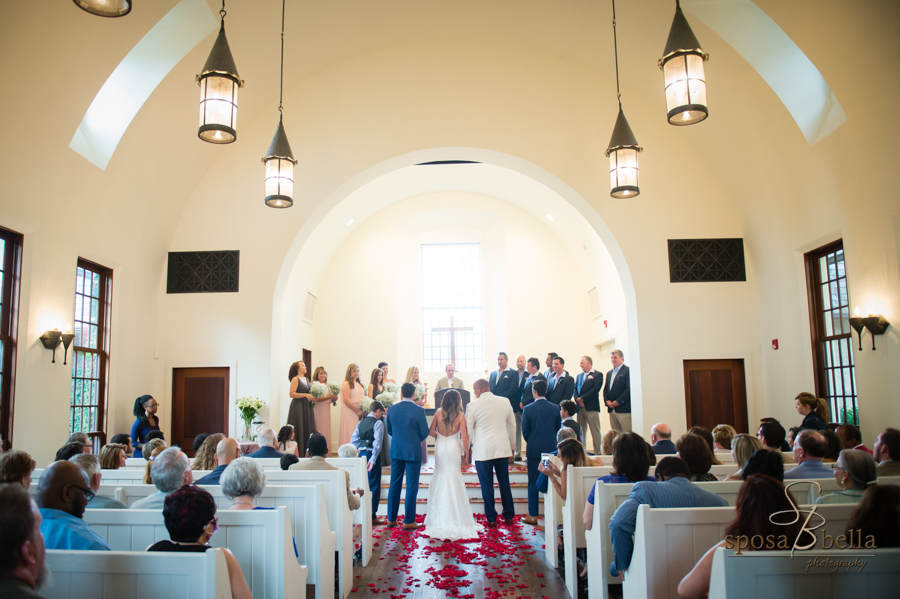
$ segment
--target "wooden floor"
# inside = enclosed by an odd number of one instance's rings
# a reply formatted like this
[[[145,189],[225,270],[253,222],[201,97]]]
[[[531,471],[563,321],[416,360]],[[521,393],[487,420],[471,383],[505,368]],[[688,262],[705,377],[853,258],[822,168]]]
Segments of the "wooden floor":
[[[368,567],[355,567],[353,588],[349,599],[453,598],[466,599],[495,599],[521,597],[536,599],[548,598],[559,599],[569,598],[564,582],[557,572],[548,565],[544,557],[542,528],[523,524],[517,515],[513,524],[485,529],[476,541],[445,542],[433,540],[425,535],[426,528],[411,532],[398,528],[377,527],[373,531],[376,547]],[[475,515],[478,522],[484,524],[484,515]]]

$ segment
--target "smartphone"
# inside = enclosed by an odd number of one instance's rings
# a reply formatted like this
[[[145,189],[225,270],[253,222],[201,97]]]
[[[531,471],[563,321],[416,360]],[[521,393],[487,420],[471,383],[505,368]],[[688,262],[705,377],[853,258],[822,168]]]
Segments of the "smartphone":
[[[541,462],[544,468],[547,468],[549,465],[550,454],[548,453],[542,453],[541,456]]]

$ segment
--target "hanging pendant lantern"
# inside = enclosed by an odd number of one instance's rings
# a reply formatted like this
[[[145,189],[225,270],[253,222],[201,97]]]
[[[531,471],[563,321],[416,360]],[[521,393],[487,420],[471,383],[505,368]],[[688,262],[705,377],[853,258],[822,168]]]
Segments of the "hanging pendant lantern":
[[[132,0],[72,0],[78,7],[85,11],[98,16],[107,17],[120,17],[129,14],[132,8]]]
[[[200,87],[200,117],[198,135],[203,141],[218,144],[227,144],[236,141],[236,120],[238,104],[238,90],[245,83],[240,78],[225,34],[224,23],[225,12],[224,2],[220,11],[221,19],[220,31],[201,73],[196,77]]]
[[[703,52],[680,7],[680,2],[676,0],[676,11],[663,56],[657,63],[664,74],[668,123],[679,126],[695,124],[708,118],[707,96],[704,63],[710,56]]]
[[[633,133],[626,119],[620,103],[617,118],[608,148],[605,153],[610,159],[610,196],[619,199],[633,198],[640,194],[639,178],[638,154],[643,149],[638,145]]]
[[[262,160],[265,165],[265,185],[266,193],[265,202],[267,206],[274,208],[290,208],[293,204],[293,167],[299,162],[294,159],[283,125],[281,117],[278,127],[266,155]]]

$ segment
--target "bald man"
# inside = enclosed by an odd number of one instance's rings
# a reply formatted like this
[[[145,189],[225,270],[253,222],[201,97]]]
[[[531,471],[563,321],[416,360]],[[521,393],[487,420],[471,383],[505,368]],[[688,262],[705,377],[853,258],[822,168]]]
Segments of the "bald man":
[[[225,438],[217,444],[215,459],[217,465],[215,469],[201,479],[197,480],[195,484],[202,485],[216,485],[220,484],[220,477],[227,466],[241,455],[239,443],[233,438]]]
[[[676,450],[674,444],[671,440],[672,433],[670,427],[665,423],[661,422],[654,425],[651,429],[651,442],[653,450],[656,455],[672,455],[676,454]]]
[[[46,549],[87,550],[110,550],[109,546],[82,518],[88,503],[94,496],[87,474],[76,464],[66,461],[59,461],[52,464],[45,470],[39,481],[35,499],[42,517],[40,528],[45,540]]]

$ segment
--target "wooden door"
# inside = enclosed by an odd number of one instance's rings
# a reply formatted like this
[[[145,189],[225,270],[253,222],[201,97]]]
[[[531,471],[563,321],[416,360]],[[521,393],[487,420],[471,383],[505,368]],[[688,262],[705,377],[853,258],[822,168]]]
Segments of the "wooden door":
[[[740,433],[748,432],[748,423],[744,369],[744,361],[740,359],[724,359],[720,360],[684,360],[684,376],[687,428],[698,425],[711,430],[719,424],[730,424]]]
[[[306,366],[307,370],[307,377],[312,383],[312,378],[314,370],[312,363],[311,350],[304,349],[302,350],[303,354],[303,361]]]
[[[178,444],[189,457],[194,457],[192,445],[194,437],[202,433],[214,434],[219,433],[228,434],[229,420],[229,382],[230,374],[228,366],[215,368],[173,368],[172,419],[171,443]]]

